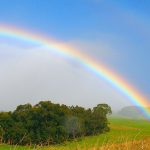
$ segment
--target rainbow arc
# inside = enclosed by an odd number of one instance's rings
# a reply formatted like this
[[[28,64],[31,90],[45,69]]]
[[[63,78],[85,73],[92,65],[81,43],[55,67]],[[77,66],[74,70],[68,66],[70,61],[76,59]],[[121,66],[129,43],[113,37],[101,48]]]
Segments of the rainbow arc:
[[[140,107],[139,107],[141,112],[143,113],[146,118],[150,120],[150,111],[148,108],[150,105],[149,101],[138,91],[131,85],[117,74],[116,74],[101,63],[97,62],[93,59],[85,54],[66,44],[59,42],[48,37],[43,36],[40,34],[33,33],[25,30],[26,29],[21,29],[19,28],[6,25],[0,25],[0,36],[3,37],[3,36],[10,37],[22,40],[26,40],[32,42],[43,45],[44,46],[50,50],[54,51],[59,54],[66,57],[66,56],[75,60],[82,64],[84,67],[94,74],[100,78],[101,78],[109,83],[119,91],[123,93],[127,98],[127,99],[135,105],[138,106],[142,106]]]

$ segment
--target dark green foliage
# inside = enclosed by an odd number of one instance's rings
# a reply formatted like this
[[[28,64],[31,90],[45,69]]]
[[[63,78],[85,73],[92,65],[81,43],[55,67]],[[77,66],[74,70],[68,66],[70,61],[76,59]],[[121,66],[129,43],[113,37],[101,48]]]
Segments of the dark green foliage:
[[[17,107],[15,111],[11,112],[0,112],[0,140],[5,143],[14,144],[24,145],[39,144],[46,145],[53,144],[57,144],[65,141],[83,136],[92,135],[98,134],[109,130],[108,126],[107,115],[111,113],[111,108],[106,104],[100,104],[95,107],[91,110],[92,109],[85,109],[82,107],[77,106],[75,107],[73,106],[69,107],[64,105],[55,104],[49,101],[40,101],[37,105],[33,106],[29,104],[21,105]]]

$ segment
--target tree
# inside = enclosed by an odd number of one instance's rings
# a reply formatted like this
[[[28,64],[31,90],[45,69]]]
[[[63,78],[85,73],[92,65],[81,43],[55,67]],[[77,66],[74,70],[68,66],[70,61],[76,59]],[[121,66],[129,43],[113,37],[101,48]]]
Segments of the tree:
[[[111,113],[111,107],[106,104],[99,104],[92,109],[86,109],[82,107],[76,106],[72,106],[70,107],[65,105],[55,104],[50,101],[42,101],[37,104],[33,106],[30,104],[20,105],[12,112],[0,112],[0,140],[5,143],[12,144],[28,145],[35,144],[40,144],[45,145],[62,143],[62,142],[83,136],[89,135],[93,135],[108,131],[109,130],[108,125],[107,115]]]
[[[109,130],[108,123],[107,115],[110,115],[112,112],[111,107],[107,104],[98,104],[97,106],[93,108],[93,122],[95,135],[96,134],[100,132],[104,132]]]

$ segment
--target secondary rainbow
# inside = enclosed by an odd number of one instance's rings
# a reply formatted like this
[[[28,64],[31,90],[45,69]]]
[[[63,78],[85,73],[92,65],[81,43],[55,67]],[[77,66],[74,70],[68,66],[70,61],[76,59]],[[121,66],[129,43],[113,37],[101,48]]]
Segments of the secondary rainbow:
[[[16,27],[5,25],[0,25],[0,38],[4,36],[9,37],[25,40],[39,44],[40,44],[46,47],[50,50],[54,51],[57,53],[63,55],[61,56],[69,57],[82,64],[84,67],[97,76],[105,80],[118,90],[122,92],[134,105],[141,106],[140,110],[144,115],[146,118],[150,120],[150,112],[146,107],[150,106],[149,104],[150,104],[148,100],[138,91],[126,81],[109,69],[100,63],[96,61],[90,57],[76,49],[68,45],[52,39],[48,37],[44,36],[43,36],[40,34],[35,33],[24,30],[26,29],[21,29]]]

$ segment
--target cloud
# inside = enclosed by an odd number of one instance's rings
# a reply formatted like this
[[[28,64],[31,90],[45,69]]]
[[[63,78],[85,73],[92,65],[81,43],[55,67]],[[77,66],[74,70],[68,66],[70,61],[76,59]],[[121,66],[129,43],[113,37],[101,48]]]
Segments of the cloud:
[[[103,35],[103,37],[105,36],[105,38],[101,39],[103,38],[100,38],[92,40],[77,39],[67,42],[78,50],[85,54],[90,56],[94,59],[98,61],[98,62],[110,67],[112,67],[113,70],[114,68],[115,64],[119,64],[122,60],[127,58],[126,54],[121,50],[122,46],[122,44],[117,44],[119,43],[113,42],[115,41],[110,39],[113,37],[111,37],[112,35]],[[116,42],[117,40],[117,36],[115,40]],[[107,38],[107,41],[104,39]],[[114,37],[113,38],[114,40]]]
[[[30,103],[34,104],[41,100],[51,100],[54,102],[63,103],[69,105],[80,105],[86,107],[91,107],[96,105],[99,103],[107,103],[111,105],[114,109],[118,109],[120,107],[124,105],[129,105],[129,101],[126,101],[126,97],[114,89],[107,83],[101,79],[98,78],[91,73],[86,71],[80,64],[74,65],[62,57],[58,56],[50,51],[41,46],[42,47],[22,47],[9,45],[6,43],[0,46],[0,54],[3,53],[3,59],[0,59],[0,106],[0,110],[4,110],[14,109],[17,105],[25,103]],[[76,64],[75,60],[71,61]],[[11,55],[10,54],[8,58],[9,51]]]

